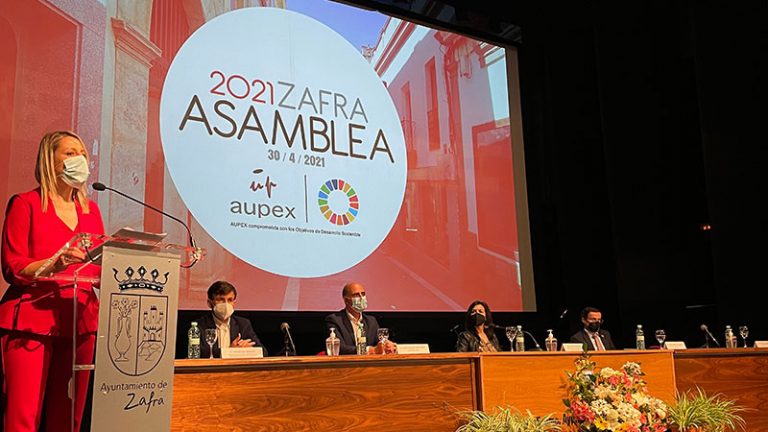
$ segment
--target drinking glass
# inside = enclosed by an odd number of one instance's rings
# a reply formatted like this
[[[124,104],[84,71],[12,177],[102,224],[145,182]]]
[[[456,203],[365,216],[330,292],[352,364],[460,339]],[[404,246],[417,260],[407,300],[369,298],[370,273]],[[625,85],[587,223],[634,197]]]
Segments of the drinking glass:
[[[510,342],[510,351],[514,351],[514,343],[517,333],[517,328],[514,326],[507,326],[509,327],[505,327],[505,330],[506,336]]]
[[[377,331],[377,338],[379,342],[383,344],[386,343],[389,337],[389,329],[387,328],[379,328]]]
[[[746,340],[750,331],[746,325],[741,325],[743,326],[739,326],[739,333],[742,338],[744,342],[744,347],[747,348],[747,344]]]
[[[664,342],[666,338],[666,335],[665,330],[661,329],[655,331],[655,337],[659,344],[660,348],[664,349]]]
[[[217,329],[205,329],[205,340],[209,346],[209,359],[213,359],[213,345],[217,340]]]

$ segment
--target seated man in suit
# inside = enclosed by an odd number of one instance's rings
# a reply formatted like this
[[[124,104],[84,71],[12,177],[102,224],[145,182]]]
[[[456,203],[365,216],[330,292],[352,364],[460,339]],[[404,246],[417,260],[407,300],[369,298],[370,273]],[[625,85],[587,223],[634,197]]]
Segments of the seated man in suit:
[[[263,355],[267,357],[267,350],[261,343],[255,333],[249,319],[233,316],[234,308],[237,295],[236,287],[225,281],[216,281],[209,288],[207,292],[207,304],[212,310],[210,314],[206,314],[196,320],[201,331],[201,358],[209,358],[210,350],[204,339],[206,329],[217,329],[218,338],[213,347],[213,355],[217,358],[221,357],[221,345],[223,340],[229,347],[247,347],[258,346],[262,347]]]
[[[597,308],[591,307],[585,307],[581,312],[581,321],[584,328],[575,334],[570,338],[570,342],[579,343],[586,346],[586,350],[594,350],[598,351],[607,350],[613,350],[617,349],[614,344],[608,331],[601,328],[602,322],[602,313]]]
[[[331,328],[335,328],[335,332],[340,340],[340,354],[357,354],[356,342],[362,331],[366,338],[367,353],[374,354],[387,354],[396,352],[396,346],[393,342],[388,340],[383,344],[378,342],[377,333],[379,326],[376,318],[370,315],[362,315],[367,306],[367,301],[365,289],[360,283],[349,283],[343,287],[342,296],[346,307],[338,312],[329,315],[324,319],[329,333]]]

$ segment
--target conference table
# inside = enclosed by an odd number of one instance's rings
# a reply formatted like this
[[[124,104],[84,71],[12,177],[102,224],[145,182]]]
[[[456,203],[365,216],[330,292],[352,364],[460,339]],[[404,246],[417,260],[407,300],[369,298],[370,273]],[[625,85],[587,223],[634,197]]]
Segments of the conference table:
[[[538,415],[552,414],[560,418],[564,409],[562,402],[567,371],[573,371],[578,353],[554,352],[505,352],[501,353],[444,353],[401,355],[274,357],[259,359],[228,359],[176,360],[172,424],[173,431],[211,430],[258,431],[344,430],[389,431],[454,431],[460,423],[456,412],[478,409],[490,410],[507,405]],[[627,361],[640,362],[652,395],[668,402],[674,400],[676,390],[685,391],[699,386],[710,394],[720,393],[753,410],[743,413],[750,431],[768,430],[768,422],[763,413],[768,407],[768,349],[743,349],[724,350],[631,350],[591,353],[598,367],[620,368]]]
[[[455,430],[456,420],[452,413],[456,409],[468,410],[477,407],[477,355],[449,354],[424,355],[276,357],[246,360],[177,360],[173,396],[172,431],[212,430],[273,431],[339,431],[345,430],[388,431],[428,431]]]
[[[697,387],[703,390],[709,395],[720,394],[726,399],[734,400],[748,410],[741,414],[746,422],[748,431],[768,431],[768,349],[744,348],[734,349],[698,349],[675,351],[675,371],[677,388],[680,392],[695,391]]]
[[[575,372],[574,360],[579,357],[579,353],[553,352],[523,352],[519,353],[497,353],[480,355],[478,359],[480,374],[480,409],[490,410],[498,406],[512,405],[523,411],[528,410],[537,415],[554,414],[561,419],[565,407],[562,401],[565,395],[566,371]],[[674,364],[673,352],[664,350],[605,351],[591,355],[597,367],[610,367],[619,371],[626,362],[636,362],[641,364],[647,386],[650,394],[665,401],[673,400],[675,393]]]

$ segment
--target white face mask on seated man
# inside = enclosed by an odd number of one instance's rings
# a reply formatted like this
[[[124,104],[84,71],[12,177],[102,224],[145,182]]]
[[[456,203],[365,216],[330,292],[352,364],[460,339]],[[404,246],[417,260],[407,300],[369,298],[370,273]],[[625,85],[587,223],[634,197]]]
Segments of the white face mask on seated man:
[[[353,297],[352,300],[352,308],[356,311],[360,313],[362,313],[367,307],[367,298],[363,296],[359,296],[357,297]]]
[[[234,307],[231,303],[225,302],[221,302],[214,305],[213,309],[213,313],[218,319],[222,321],[226,321],[230,317],[231,317],[234,311]]]

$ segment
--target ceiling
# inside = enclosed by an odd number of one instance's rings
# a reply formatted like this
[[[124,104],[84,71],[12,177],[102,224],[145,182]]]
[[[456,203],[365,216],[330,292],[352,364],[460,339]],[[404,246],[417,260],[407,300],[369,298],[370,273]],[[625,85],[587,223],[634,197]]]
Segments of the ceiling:
[[[505,11],[499,6],[505,2],[483,0],[334,0],[405,18],[428,25],[470,35],[496,43],[516,46],[522,43],[520,26],[510,22],[509,16],[513,15],[508,4],[504,6]]]

